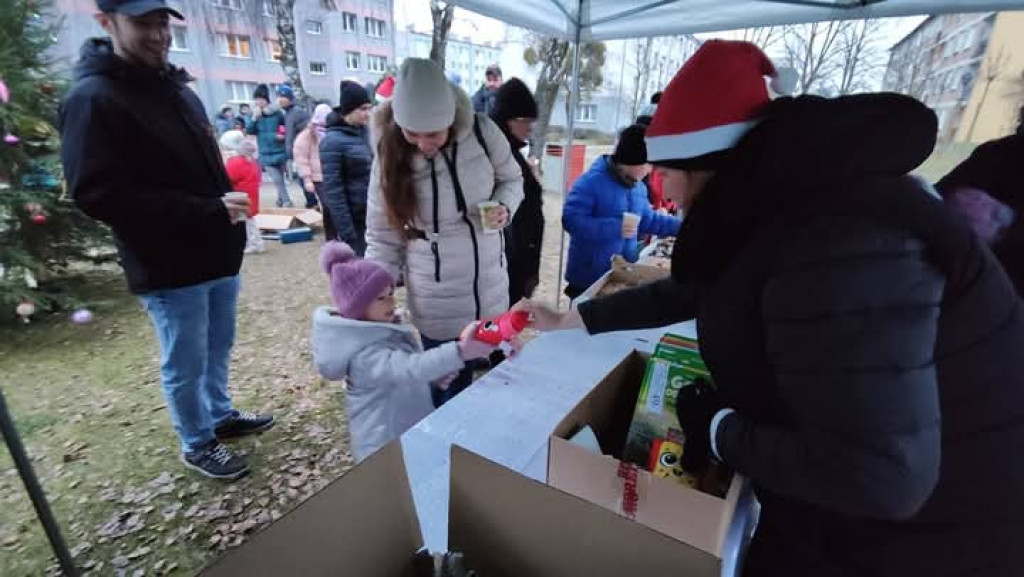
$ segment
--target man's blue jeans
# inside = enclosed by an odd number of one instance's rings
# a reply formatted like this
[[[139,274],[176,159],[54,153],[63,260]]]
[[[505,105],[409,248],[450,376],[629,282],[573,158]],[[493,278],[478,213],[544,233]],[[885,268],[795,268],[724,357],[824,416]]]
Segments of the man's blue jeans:
[[[227,390],[230,352],[234,342],[237,295],[239,288],[239,276],[232,276],[182,288],[157,290],[139,296],[143,306],[150,315],[160,345],[162,388],[173,425],[181,440],[183,452],[192,452],[215,439],[215,427],[237,416]]]

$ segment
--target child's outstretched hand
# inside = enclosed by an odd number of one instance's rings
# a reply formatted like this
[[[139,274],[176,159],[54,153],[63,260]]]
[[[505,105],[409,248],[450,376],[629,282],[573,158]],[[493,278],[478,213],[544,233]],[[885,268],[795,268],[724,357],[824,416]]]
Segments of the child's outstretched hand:
[[[460,336],[458,345],[460,356],[464,361],[467,361],[486,357],[499,347],[477,340],[475,336],[479,322],[474,322],[467,325]]]

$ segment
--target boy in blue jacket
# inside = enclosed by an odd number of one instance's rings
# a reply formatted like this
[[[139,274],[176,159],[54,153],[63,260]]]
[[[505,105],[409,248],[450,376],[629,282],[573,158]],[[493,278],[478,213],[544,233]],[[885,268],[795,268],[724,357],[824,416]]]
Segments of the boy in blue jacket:
[[[610,269],[611,257],[621,255],[632,263],[639,257],[638,235],[676,236],[681,224],[681,218],[657,213],[649,204],[646,186],[641,180],[650,172],[644,138],[645,126],[634,125],[622,130],[613,155],[598,158],[588,171],[576,181],[563,208],[562,225],[570,237],[565,294],[574,300]],[[624,213],[631,213],[641,217],[638,225],[624,218]]]

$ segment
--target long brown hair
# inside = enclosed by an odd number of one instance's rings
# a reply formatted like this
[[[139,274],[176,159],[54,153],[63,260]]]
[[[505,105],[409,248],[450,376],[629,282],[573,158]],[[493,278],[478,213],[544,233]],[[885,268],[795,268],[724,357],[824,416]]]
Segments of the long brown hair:
[[[393,109],[389,106],[384,111],[382,134],[377,152],[380,163],[380,189],[387,212],[389,222],[393,227],[404,228],[412,224],[418,208],[413,180],[412,159],[417,149],[405,139],[400,127],[394,121]]]

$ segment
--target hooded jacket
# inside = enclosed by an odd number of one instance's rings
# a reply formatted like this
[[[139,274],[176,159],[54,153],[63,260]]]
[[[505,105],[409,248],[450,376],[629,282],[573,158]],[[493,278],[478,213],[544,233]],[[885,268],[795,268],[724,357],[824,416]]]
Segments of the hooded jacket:
[[[406,324],[389,324],[354,321],[331,313],[332,309],[320,306],[314,313],[311,344],[314,362],[320,374],[328,380],[347,379],[346,400],[353,454],[358,462],[401,435],[433,411],[429,383],[460,370],[464,365],[455,342],[425,352],[412,327]]]
[[[247,134],[257,136],[258,152],[258,160],[263,167],[275,167],[280,166],[288,160],[290,149],[286,148],[285,140],[278,138],[281,128],[285,126],[285,114],[276,106],[270,103],[258,117],[253,117],[246,130]]]
[[[618,174],[609,156],[602,156],[595,161],[590,169],[575,182],[563,207],[562,226],[570,236],[566,280],[572,286],[584,289],[590,286],[611,268],[611,257],[621,255],[632,263],[639,257],[638,235],[674,236],[680,228],[680,219],[673,216],[660,214],[653,210],[649,202],[646,187],[642,182],[626,183]],[[629,212],[642,216],[637,235],[628,239],[622,239],[623,212]]]
[[[677,238],[671,279],[580,305],[580,312],[591,333],[697,318],[701,350],[725,404],[737,411],[722,418],[713,435],[721,459],[754,482],[763,512],[747,561],[746,576],[803,575],[824,576],[1007,575],[1019,572],[1016,544],[1024,542],[1024,469],[1019,453],[1024,440],[1024,316],[1013,288],[993,256],[970,229],[906,174],[926,159],[933,148],[937,124],[934,114],[916,100],[888,93],[824,99],[809,96],[775,101],[697,198]]]
[[[336,111],[328,115],[326,133],[320,144],[320,160],[323,171],[323,193],[328,212],[340,239],[352,246],[359,255],[365,252],[367,197],[373,155],[370,146],[366,127],[350,125],[343,120],[343,116]]]
[[[221,197],[232,190],[201,102],[186,84],[191,78],[181,69],[170,67],[162,71],[133,66],[114,54],[109,39],[91,39],[84,44],[74,73],[75,83],[60,108],[61,156],[70,194],[78,207],[88,215],[111,226],[130,289],[136,293],[183,287],[239,273],[245,240],[245,224],[232,224]]]
[[[309,124],[311,117],[311,113],[304,108],[293,103],[282,111],[284,115],[286,131],[284,144],[288,160],[293,159],[293,150],[296,138],[304,131]]]
[[[508,277],[502,235],[484,233],[478,203],[490,200],[502,203],[514,215],[523,199],[522,174],[500,129],[488,118],[474,114],[468,98],[462,90],[448,85],[458,96],[453,139],[431,160],[418,153],[412,157],[413,186],[416,192],[418,210],[413,224],[420,234],[413,237],[389,222],[380,187],[379,158],[375,158],[370,180],[367,220],[367,258],[382,263],[395,278],[404,265],[410,310],[416,326],[425,337],[440,341],[455,339],[469,322],[497,316],[508,309]],[[381,135],[394,128],[385,124],[391,105],[388,101],[374,114],[372,134],[376,144]],[[474,133],[474,117],[478,123],[487,151],[481,146]],[[456,175],[449,168],[448,161],[454,162]],[[456,176],[461,190],[461,199],[455,186]]]

